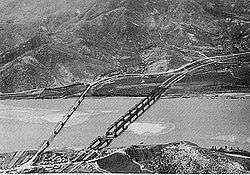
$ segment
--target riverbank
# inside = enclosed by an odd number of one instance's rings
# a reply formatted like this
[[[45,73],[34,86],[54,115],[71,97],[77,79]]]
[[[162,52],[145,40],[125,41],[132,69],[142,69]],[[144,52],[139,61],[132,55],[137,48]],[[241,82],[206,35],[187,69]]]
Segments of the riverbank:
[[[236,77],[232,72],[224,71],[215,71],[199,72],[194,74],[188,75],[183,79],[179,82],[170,87],[163,96],[169,98],[180,97],[205,96],[209,95],[212,96],[218,94],[229,94],[227,93],[236,94],[246,94],[250,93],[249,85],[245,77],[244,70],[239,69],[237,74],[242,74],[242,78],[238,76]],[[90,92],[86,95],[89,97],[110,97],[114,96],[135,97],[144,97],[150,94],[151,91],[157,87],[169,77],[171,73],[167,74],[143,75],[134,74],[126,75],[120,77],[109,82],[103,83],[92,88]],[[23,99],[49,99],[70,98],[79,97],[82,92],[87,88],[87,84],[81,83],[71,85],[59,87],[49,88],[35,89],[27,91],[14,93],[0,93],[0,100],[14,99],[18,100]]]
[[[151,145],[135,145],[127,147],[106,149],[97,153],[97,157],[87,162],[87,164],[81,165],[73,170],[74,173],[143,173],[152,173],[189,174],[193,173],[197,174],[204,173],[208,174],[209,173],[217,174],[226,173],[232,173],[236,174],[249,173],[250,169],[250,159],[238,158],[204,148],[190,142],[182,141],[181,142]],[[44,152],[41,156],[39,160],[34,163],[36,168],[25,171],[35,173],[51,173],[62,172],[66,173],[71,169],[66,167],[77,154],[78,150],[68,149],[55,149]],[[36,151],[25,151],[21,152],[16,152],[0,154],[2,160],[0,163],[0,170],[12,168],[25,163],[34,155]]]

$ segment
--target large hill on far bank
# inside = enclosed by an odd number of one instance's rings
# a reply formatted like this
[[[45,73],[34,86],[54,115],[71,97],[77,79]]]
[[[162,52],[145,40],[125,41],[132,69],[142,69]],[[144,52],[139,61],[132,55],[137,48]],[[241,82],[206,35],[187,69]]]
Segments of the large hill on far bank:
[[[0,92],[9,93],[44,87],[52,87],[68,85],[80,82],[90,82],[96,77],[114,72],[145,73],[155,73],[177,68],[186,63],[209,56],[223,55],[246,52],[250,50],[250,6],[249,1],[201,0],[140,0],[136,1],[130,0],[76,0],[72,1],[54,0],[7,0],[0,3],[0,56]]]

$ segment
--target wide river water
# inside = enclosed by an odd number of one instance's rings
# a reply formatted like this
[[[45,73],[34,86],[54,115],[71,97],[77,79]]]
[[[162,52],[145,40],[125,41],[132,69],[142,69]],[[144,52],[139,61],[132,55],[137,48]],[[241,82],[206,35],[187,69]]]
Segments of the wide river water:
[[[192,142],[204,147],[219,146],[239,147],[250,151],[250,111],[249,109],[250,99],[220,99],[192,98],[186,99],[181,98],[177,99],[162,99],[148,110],[145,114],[129,127],[129,129],[113,142],[111,146],[117,147],[143,143],[148,144],[166,143],[185,140]],[[51,134],[56,124],[63,116],[76,99],[59,99],[55,100],[10,100],[0,101],[0,152],[6,152],[29,149],[37,149],[42,142]],[[107,127],[114,121],[140,100],[140,98],[127,98],[118,97],[114,98],[90,98],[85,100],[77,111],[72,117],[67,125],[58,136],[53,143],[52,147],[71,147],[84,148],[97,136],[105,133]]]

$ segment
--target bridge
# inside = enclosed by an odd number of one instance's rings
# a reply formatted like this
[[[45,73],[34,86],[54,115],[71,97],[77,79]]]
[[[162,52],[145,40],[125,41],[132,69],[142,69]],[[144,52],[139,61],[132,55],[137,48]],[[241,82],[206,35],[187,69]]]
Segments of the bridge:
[[[81,150],[75,158],[75,159],[68,163],[51,165],[49,167],[53,166],[57,166],[58,172],[73,172],[77,168],[85,164],[90,160],[94,159],[98,155],[97,152],[109,146],[113,142],[115,138],[119,137],[122,133],[126,131],[128,127],[147,111],[150,107],[156,103],[169,87],[184,78],[188,74],[194,71],[212,64],[220,64],[226,61],[235,61],[235,56],[240,56],[244,54],[236,54],[229,56],[207,57],[207,58],[195,61],[176,70],[170,73],[170,77],[166,80],[158,87],[153,90],[147,97],[143,99],[138,103],[130,109],[110,126],[107,130],[103,136],[99,136],[91,142],[89,146],[85,149]],[[100,84],[124,77],[125,76],[118,75],[111,77],[105,78],[94,82],[88,85],[85,90],[59,123],[56,126],[52,134],[42,145],[33,158],[31,158],[28,162],[20,166],[9,171],[14,172],[29,172],[29,169],[36,168],[36,161],[43,152],[49,147],[51,143],[54,139],[60,132],[70,118],[80,105],[85,98],[88,92],[94,87]],[[45,168],[49,166],[44,166]]]

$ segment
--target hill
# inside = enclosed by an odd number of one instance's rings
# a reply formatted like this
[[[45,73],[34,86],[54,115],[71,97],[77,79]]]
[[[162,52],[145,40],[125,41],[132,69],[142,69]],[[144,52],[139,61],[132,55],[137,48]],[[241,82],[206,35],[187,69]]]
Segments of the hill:
[[[236,174],[249,173],[250,167],[250,159],[230,156],[208,149],[199,147],[198,145],[188,142],[183,142],[155,145],[134,145],[129,147],[119,148],[111,148],[99,152],[96,158],[88,161],[88,162],[77,167],[73,171],[73,173],[92,173],[96,172],[103,173],[147,173],[174,174],[176,173],[181,174],[189,174],[193,173],[198,174],[211,173],[215,174],[230,173]],[[69,149],[64,148],[60,150],[56,149],[49,150],[42,154],[39,160],[34,164],[37,167],[26,171],[28,172],[37,173],[45,173],[68,172],[72,166],[67,166],[70,160],[72,160],[78,152],[77,150]],[[25,151],[23,152],[17,152],[0,154],[2,160],[0,165],[1,169],[6,169],[20,165],[26,162],[35,154],[35,151]]]
[[[250,50],[250,15],[247,1],[201,0],[157,0],[153,1],[147,0],[140,0],[136,1],[130,0],[98,0],[94,1],[86,0],[82,1],[78,0],[72,1],[53,0],[40,1],[42,0],[28,1],[8,0],[0,4],[0,15],[4,17],[0,21],[0,63],[3,71],[10,62],[14,70],[16,59],[29,56],[36,60],[49,71],[49,76],[54,78],[54,82],[37,76],[41,84],[23,86],[19,88],[11,87],[11,92],[18,92],[43,87],[62,86],[93,81],[96,77],[114,72],[139,73],[150,73],[161,72],[177,68],[192,61],[209,56],[226,55],[234,53],[243,53]],[[13,76],[7,80],[1,77],[1,86],[7,86],[15,77]],[[28,76],[17,82],[17,86],[21,85],[21,81],[25,81]],[[1,87],[0,92],[5,93],[10,92]]]

